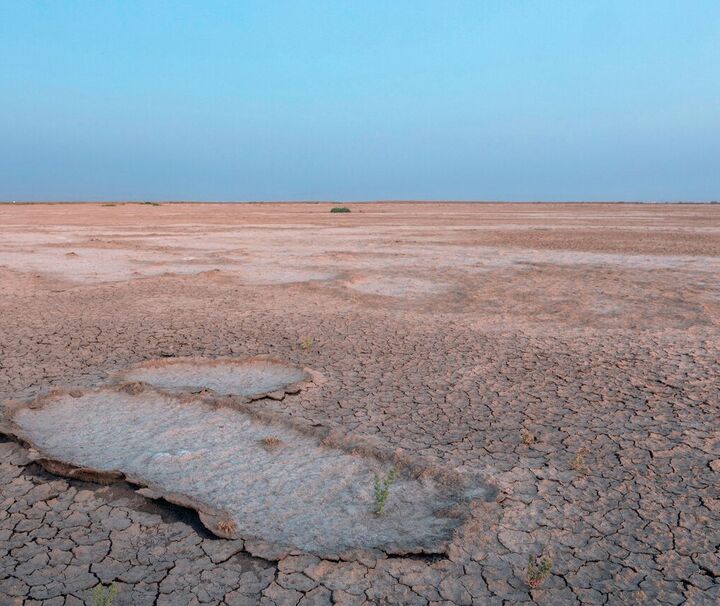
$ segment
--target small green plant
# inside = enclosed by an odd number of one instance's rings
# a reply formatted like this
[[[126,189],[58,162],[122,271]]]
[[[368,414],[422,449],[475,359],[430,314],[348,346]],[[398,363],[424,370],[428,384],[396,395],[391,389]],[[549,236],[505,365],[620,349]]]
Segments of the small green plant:
[[[393,485],[397,477],[397,470],[394,466],[384,478],[376,474],[374,476],[374,497],[375,501],[374,506],[374,511],[377,515],[381,515],[384,513],[385,507],[389,494],[390,487]]]
[[[314,341],[313,337],[309,336],[305,336],[301,338],[300,342],[301,346],[305,351],[309,351],[313,349]]]
[[[546,556],[539,557],[530,555],[528,556],[527,577],[527,583],[532,588],[537,588],[541,586],[550,575],[552,567],[552,560]]]
[[[145,205],[160,206],[160,203],[149,201],[144,201],[141,203]]]
[[[108,587],[103,586],[105,585],[100,584],[95,587],[93,593],[93,606],[111,606],[112,602],[118,593],[117,584],[113,583]]]
[[[349,208],[345,207],[334,207],[329,211],[332,213],[350,213],[351,211]]]

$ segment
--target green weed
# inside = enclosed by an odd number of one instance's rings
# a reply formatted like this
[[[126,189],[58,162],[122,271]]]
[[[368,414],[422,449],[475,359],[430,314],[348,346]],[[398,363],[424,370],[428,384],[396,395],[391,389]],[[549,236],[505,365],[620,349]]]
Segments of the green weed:
[[[105,585],[100,584],[96,586],[93,592],[93,606],[111,606],[112,602],[118,593],[117,584],[113,583],[108,587],[103,586]]]
[[[550,575],[552,567],[552,560],[546,556],[539,557],[530,555],[528,556],[527,577],[527,582],[530,587],[537,588],[541,586]]]
[[[389,493],[390,488],[394,483],[397,477],[397,470],[394,466],[384,478],[376,474],[374,476],[374,497],[375,501],[374,506],[374,512],[378,515],[382,515],[384,512]]]

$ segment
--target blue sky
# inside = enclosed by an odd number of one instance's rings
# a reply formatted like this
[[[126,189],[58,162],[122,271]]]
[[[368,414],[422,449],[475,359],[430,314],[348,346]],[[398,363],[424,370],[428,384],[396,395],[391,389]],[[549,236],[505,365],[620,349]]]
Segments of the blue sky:
[[[0,200],[176,199],[189,200],[336,199],[629,200],[720,200],[720,1],[440,1],[303,1],[111,2],[0,0]]]

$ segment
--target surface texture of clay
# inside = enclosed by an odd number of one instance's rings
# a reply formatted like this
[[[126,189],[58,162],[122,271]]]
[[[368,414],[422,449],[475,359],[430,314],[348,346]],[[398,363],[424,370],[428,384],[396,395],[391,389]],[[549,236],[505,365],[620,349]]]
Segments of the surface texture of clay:
[[[116,204],[0,204],[0,405],[68,386],[90,388],[142,360],[181,356],[213,358],[267,355],[321,372],[327,383],[283,399],[242,404],[313,426],[333,427],[441,468],[481,474],[499,487],[498,498],[473,508],[442,556],[368,554],[339,560],[307,555],[269,553],[254,541],[217,539],[196,523],[196,515],[117,487],[53,476],[28,461],[28,449],[14,442],[0,445],[0,602],[29,606],[79,606],[92,603],[95,584],[118,584],[115,606],[362,605],[660,605],[716,606],[720,601],[720,205],[573,204],[354,204],[350,215],[331,215],[329,204]],[[409,289],[392,296],[357,291],[352,280],[384,278],[384,286],[400,275],[444,285],[438,293]],[[553,558],[552,574],[538,590],[526,584],[528,556],[542,553]],[[338,277],[310,280],[307,270]]]
[[[406,551],[437,551],[461,522],[463,516],[443,514],[466,499],[470,493],[458,495],[453,486],[442,485],[430,478],[418,479],[401,474],[392,486],[384,515],[374,514],[374,473],[385,477],[389,469],[370,457],[324,446],[314,437],[284,425],[263,423],[234,408],[213,406],[198,399],[176,398],[148,388],[137,394],[106,388],[84,393],[59,393],[40,400],[37,405],[17,410],[12,418],[26,438],[47,458],[106,473],[118,471],[162,493],[185,495],[224,520],[219,530],[245,538],[258,538],[275,545],[319,553],[338,552],[355,548],[376,548]],[[477,497],[483,490],[478,486],[469,488]]]

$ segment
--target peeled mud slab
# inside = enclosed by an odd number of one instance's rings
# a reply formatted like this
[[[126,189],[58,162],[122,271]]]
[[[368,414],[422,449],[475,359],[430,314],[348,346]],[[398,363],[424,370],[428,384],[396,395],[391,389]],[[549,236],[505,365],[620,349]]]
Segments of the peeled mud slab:
[[[411,465],[400,467],[400,475],[391,489],[384,516],[374,514],[373,475],[387,473],[391,465],[366,449],[342,448],[340,439],[333,440],[265,416],[257,416],[239,406],[223,406],[197,396],[174,396],[145,386],[138,394],[108,387],[89,391],[55,392],[28,405],[16,405],[10,412],[11,432],[40,452],[40,458],[71,475],[74,468],[87,475],[92,472],[109,477],[124,477],[131,482],[151,488],[147,493],[196,508],[204,522],[215,534],[261,540],[280,548],[295,548],[322,555],[335,554],[358,548],[378,548],[390,553],[440,553],[468,512],[470,499],[484,496],[486,487],[478,483],[465,484],[452,474],[443,475]]]
[[[269,395],[279,397],[287,393],[295,393],[318,377],[309,370],[276,359],[264,357],[255,357],[245,359],[223,358],[210,359],[206,358],[178,358],[151,360],[135,365],[113,377],[114,382],[142,382],[153,386],[161,390],[176,393],[195,393],[209,389],[219,395],[231,395],[240,396],[250,399],[258,399]]]

